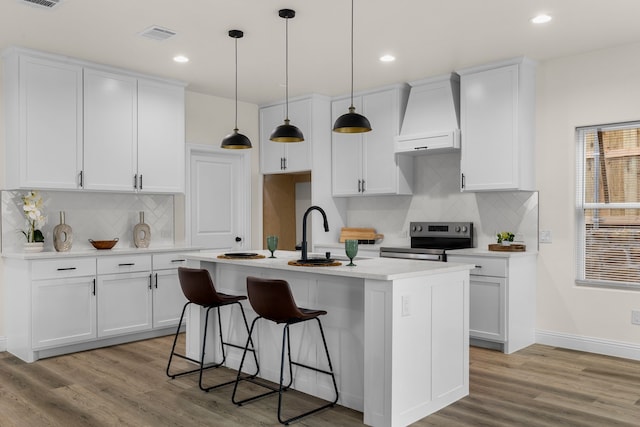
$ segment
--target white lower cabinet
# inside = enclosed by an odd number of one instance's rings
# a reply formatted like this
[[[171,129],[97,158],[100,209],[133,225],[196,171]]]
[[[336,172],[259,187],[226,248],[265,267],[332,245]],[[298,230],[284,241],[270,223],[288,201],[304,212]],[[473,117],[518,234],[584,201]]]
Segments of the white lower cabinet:
[[[470,288],[469,329],[471,344],[498,349],[509,354],[535,343],[536,281],[536,255],[528,253],[508,256],[492,256],[458,255],[450,252],[447,257],[448,262],[474,264],[475,268],[470,271]]]
[[[186,264],[186,259],[178,254],[171,253],[169,254],[153,254],[153,273],[154,277],[153,296],[153,328],[166,327],[173,327],[178,325],[183,307],[187,301],[182,291],[179,281],[177,269],[178,267]]]
[[[97,286],[98,306],[97,310],[98,320],[98,337],[104,337],[148,330],[152,329],[152,288],[151,255],[132,255],[128,256],[108,257],[98,258],[98,277]]]
[[[7,350],[24,361],[31,362],[46,357],[174,333],[186,300],[181,290],[176,269],[186,263],[186,259],[177,253],[109,255],[94,257],[70,257],[32,260],[11,258],[5,258],[5,302],[6,321],[5,325]]]
[[[32,299],[31,303],[32,323],[31,346],[36,349],[78,343],[92,340],[96,338],[96,290],[95,259],[72,259],[53,263],[34,263],[33,270],[33,277],[39,279],[32,282]]]

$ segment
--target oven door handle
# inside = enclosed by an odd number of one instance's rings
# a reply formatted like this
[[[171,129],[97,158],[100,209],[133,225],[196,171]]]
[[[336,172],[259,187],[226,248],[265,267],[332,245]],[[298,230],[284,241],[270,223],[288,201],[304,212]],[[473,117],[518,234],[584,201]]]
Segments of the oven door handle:
[[[391,258],[408,259],[415,260],[438,261],[444,261],[443,255],[433,254],[426,254],[408,253],[386,252],[381,252],[379,257]]]

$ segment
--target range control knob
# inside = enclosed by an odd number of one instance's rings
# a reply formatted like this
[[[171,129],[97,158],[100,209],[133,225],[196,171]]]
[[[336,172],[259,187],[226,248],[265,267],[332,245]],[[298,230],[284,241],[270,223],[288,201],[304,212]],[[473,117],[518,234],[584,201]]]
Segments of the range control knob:
[[[416,228],[417,231],[420,232],[424,229],[423,228],[421,225],[418,225]]]
[[[465,232],[466,233],[468,229],[467,228],[466,226],[462,226],[462,232]]]
[[[459,232],[461,231],[461,227],[459,226],[455,226],[455,232]]]

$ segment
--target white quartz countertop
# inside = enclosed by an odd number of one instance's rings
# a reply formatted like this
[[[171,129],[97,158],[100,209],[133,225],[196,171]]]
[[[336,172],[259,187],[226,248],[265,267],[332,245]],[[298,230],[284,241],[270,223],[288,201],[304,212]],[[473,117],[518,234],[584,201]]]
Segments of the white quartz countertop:
[[[67,252],[45,251],[37,253],[11,252],[7,253],[3,252],[1,257],[6,258],[31,260],[44,259],[58,259],[70,257],[86,257],[109,256],[140,254],[147,254],[173,252],[188,252],[201,250],[201,248],[191,246],[179,245],[143,248],[115,248],[107,250],[99,250],[91,248],[90,249],[72,250]]]
[[[247,251],[267,256],[261,259],[231,259],[217,258],[223,252],[203,252],[186,254],[186,259],[210,262],[221,264],[230,264],[258,268],[264,268],[318,274],[379,280],[392,280],[424,276],[464,270],[470,270],[476,266],[472,264],[430,262],[388,258],[355,259],[355,267],[347,267],[348,260],[342,261],[342,266],[314,266],[310,267],[289,265],[288,261],[300,259],[300,252],[286,251],[275,251],[276,259],[268,258],[270,252],[259,250]],[[323,257],[319,254],[310,254],[309,257]]]

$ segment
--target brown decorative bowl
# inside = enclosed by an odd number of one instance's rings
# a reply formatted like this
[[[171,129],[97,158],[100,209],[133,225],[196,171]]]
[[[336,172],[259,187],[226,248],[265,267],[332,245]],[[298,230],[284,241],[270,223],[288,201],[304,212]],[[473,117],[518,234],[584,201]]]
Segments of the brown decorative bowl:
[[[116,238],[112,240],[97,240],[88,239],[91,244],[97,249],[109,249],[113,248],[116,244],[120,238]]]

